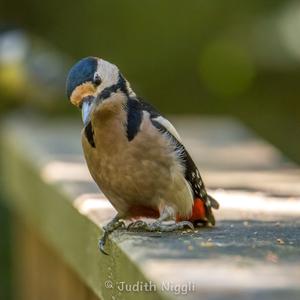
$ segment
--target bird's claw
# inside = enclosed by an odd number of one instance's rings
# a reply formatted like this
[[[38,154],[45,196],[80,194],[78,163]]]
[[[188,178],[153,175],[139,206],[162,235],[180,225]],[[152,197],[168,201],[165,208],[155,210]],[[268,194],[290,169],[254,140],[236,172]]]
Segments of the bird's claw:
[[[114,231],[116,229],[122,227],[120,228],[125,228],[125,224],[124,221],[120,220],[119,220],[115,222],[111,222],[109,223],[105,226],[103,228],[106,232],[110,233]]]
[[[140,220],[137,221],[132,223],[128,225],[127,230],[131,230],[136,231],[143,230],[151,232],[156,232],[154,231],[161,232],[171,232],[179,230],[181,230],[187,227],[192,230],[194,230],[194,227],[192,223],[188,221],[184,221],[172,224],[164,224],[160,222],[157,221],[152,223],[148,223]]]
[[[99,249],[103,254],[108,255],[108,254],[104,249],[107,238],[109,234],[107,231],[105,231],[103,236],[102,237],[99,241],[98,248],[99,246]]]
[[[142,228],[146,223],[146,222],[139,220],[131,223],[127,226],[127,230],[136,229]]]
[[[195,229],[195,228],[192,222],[188,221],[182,221],[174,224],[177,226],[176,230],[185,229],[183,228],[188,228],[192,230],[193,232]]]
[[[171,232],[184,229],[186,227],[194,231],[194,227],[192,223],[188,221],[182,221],[177,223],[169,224],[164,224],[160,221],[156,221],[152,223],[148,223],[141,220],[128,224],[127,230],[137,231],[142,230],[150,232]],[[108,255],[104,248],[108,237],[110,233],[112,233],[115,229],[119,228],[123,228],[125,227],[125,223],[123,221],[119,220],[114,220],[105,226],[104,227],[104,234],[100,240],[98,245],[99,249],[103,254]]]
[[[112,220],[112,221],[107,224],[107,225],[103,227],[104,231],[104,235],[102,237],[99,241],[98,247],[101,252],[106,255],[108,255],[108,254],[104,249],[107,239],[110,233],[119,228],[124,228],[125,226],[125,225],[124,221],[120,220]]]

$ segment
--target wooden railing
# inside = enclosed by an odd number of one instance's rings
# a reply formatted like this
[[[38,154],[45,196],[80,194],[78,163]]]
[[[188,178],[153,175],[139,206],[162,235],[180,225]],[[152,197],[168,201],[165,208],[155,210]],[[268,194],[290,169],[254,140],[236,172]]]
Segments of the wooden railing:
[[[81,123],[70,119],[46,119],[20,113],[10,117],[2,124],[2,162],[8,203],[14,216],[14,233],[15,281],[16,299],[172,299],[178,297],[184,299],[284,299],[300,299],[300,168],[281,155],[279,151],[253,134],[238,122],[228,118],[172,118],[191,154],[195,159],[211,194],[220,201],[221,209],[216,213],[217,227],[207,229],[198,229],[194,232],[162,233],[129,232],[120,229],[113,234],[107,245],[108,256],[100,254],[97,247],[98,239],[102,232],[102,226],[116,213],[92,180],[84,163],[80,142]]]

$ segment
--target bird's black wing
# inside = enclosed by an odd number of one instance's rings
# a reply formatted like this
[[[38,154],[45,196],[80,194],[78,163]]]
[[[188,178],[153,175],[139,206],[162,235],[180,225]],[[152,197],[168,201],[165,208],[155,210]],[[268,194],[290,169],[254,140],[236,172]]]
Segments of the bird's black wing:
[[[147,111],[150,115],[151,120],[153,118],[155,118],[161,116],[162,116],[159,112],[154,106],[149,103],[145,101],[140,98],[138,98],[139,102],[141,105],[142,110],[143,110]]]
[[[208,195],[204,184],[199,171],[197,167],[186,149],[180,140],[179,135],[176,130],[173,126],[166,118],[162,117],[160,113],[151,105],[143,101],[142,104],[143,109],[149,113],[152,124],[161,132],[168,135],[172,142],[175,148],[174,150],[179,154],[181,161],[185,168],[185,178],[189,183],[192,189],[195,198],[199,198],[203,200],[205,204],[207,212],[207,217],[210,222],[214,225],[215,221],[213,215],[211,211],[211,207],[217,209],[219,206],[218,202],[212,197]]]

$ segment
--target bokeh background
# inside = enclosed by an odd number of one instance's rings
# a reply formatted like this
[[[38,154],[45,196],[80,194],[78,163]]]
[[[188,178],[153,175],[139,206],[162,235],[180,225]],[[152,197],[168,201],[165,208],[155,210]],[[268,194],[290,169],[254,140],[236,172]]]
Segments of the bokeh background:
[[[289,0],[238,0],[216,1],[193,0],[187,1],[171,0],[159,1],[115,0],[111,1],[93,0],[82,2],[66,0],[41,1],[37,0],[18,1],[0,0],[0,112],[2,116],[19,107],[34,110],[41,114],[53,116],[61,114],[79,114],[65,99],[64,86],[67,69],[78,59],[89,55],[98,56],[117,64],[139,95],[150,101],[165,114],[191,114],[232,115],[240,119],[250,127],[279,148],[293,160],[300,162],[300,2]],[[10,278],[9,273],[9,215],[3,206],[0,210],[0,273],[0,299],[9,299]]]

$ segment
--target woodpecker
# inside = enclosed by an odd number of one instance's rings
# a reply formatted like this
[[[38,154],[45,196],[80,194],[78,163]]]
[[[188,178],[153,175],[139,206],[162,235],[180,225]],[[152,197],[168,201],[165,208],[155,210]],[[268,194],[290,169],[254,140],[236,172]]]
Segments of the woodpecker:
[[[108,235],[116,229],[125,225],[124,220],[133,220],[126,229],[131,230],[137,230],[171,232],[188,227],[193,229],[195,225],[214,226],[215,220],[212,210],[220,208],[218,202],[208,194],[197,167],[186,149],[175,127],[150,104],[138,97],[132,89],[129,83],[121,73],[116,65],[96,57],[88,57],[82,59],[71,68],[67,77],[66,86],[67,96],[73,105],[81,109],[82,113],[83,127],[81,135],[83,151],[88,168],[95,182],[116,210],[117,214],[104,228],[104,234],[99,243],[99,249],[105,254],[105,245]],[[155,219],[154,223],[140,220],[141,217]],[[171,220],[175,222],[166,222]]]

